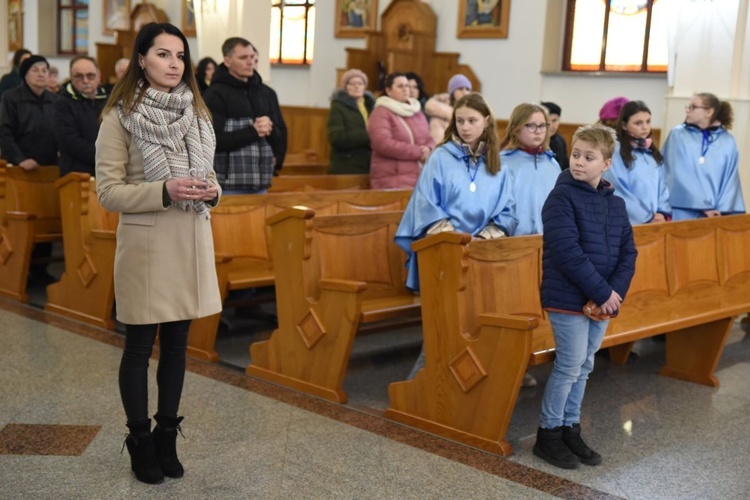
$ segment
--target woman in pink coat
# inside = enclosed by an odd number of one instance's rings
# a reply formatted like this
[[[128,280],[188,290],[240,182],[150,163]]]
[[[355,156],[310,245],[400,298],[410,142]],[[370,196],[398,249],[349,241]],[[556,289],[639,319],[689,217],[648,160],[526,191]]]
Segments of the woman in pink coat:
[[[408,97],[408,81],[403,73],[392,73],[387,76],[385,82],[386,95],[378,98],[369,119],[367,128],[371,143],[372,155],[370,170],[370,181],[372,189],[401,188],[414,188],[422,166],[435,146],[435,141],[430,137],[428,122],[421,110],[419,101]]]

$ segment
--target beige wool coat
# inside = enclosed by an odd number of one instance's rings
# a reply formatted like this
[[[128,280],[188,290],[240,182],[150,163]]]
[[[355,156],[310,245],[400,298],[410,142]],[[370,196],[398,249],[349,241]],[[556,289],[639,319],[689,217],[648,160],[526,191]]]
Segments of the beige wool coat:
[[[106,210],[120,213],[114,269],[114,276],[117,319],[124,324],[151,324],[199,318],[220,312],[222,308],[215,268],[214,251],[210,220],[203,216],[174,207],[164,208],[162,198],[163,182],[146,182],[143,167],[143,157],[135,141],[122,125],[115,109],[104,116],[96,143],[96,175],[97,191],[100,203]],[[217,185],[215,174],[212,169],[208,179]]]

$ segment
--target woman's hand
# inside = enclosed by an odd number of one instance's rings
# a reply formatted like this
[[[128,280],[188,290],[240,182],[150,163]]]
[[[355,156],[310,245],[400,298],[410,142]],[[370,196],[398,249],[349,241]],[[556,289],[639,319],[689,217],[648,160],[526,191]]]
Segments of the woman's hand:
[[[717,217],[721,216],[721,213],[717,210],[705,210],[704,213],[708,218]]]
[[[655,213],[653,218],[651,222],[654,223],[665,222],[666,220],[665,216],[661,213]]]
[[[621,305],[622,299],[615,291],[612,291],[610,298],[604,303],[600,305],[601,310],[603,314],[611,315],[617,312]]]
[[[218,189],[213,183],[206,181],[206,184],[193,178],[176,178],[166,181],[165,185],[171,200],[176,202],[183,201],[192,201],[194,200],[209,201],[213,200],[218,194]]]
[[[431,150],[428,146],[422,145],[424,146],[420,146],[422,155],[421,153],[420,162],[424,163],[427,159],[431,152]]]

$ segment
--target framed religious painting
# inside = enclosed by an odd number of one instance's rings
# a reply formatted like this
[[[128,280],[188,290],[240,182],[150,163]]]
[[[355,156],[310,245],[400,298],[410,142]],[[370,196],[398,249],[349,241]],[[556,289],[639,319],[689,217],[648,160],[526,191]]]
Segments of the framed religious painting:
[[[338,38],[364,38],[367,30],[375,30],[377,23],[377,0],[336,0],[335,15],[335,36]]]
[[[19,49],[23,48],[23,4],[22,0],[8,0],[7,6],[8,26],[8,51],[12,53]]]
[[[457,33],[457,38],[507,38],[509,21],[510,5],[510,0],[459,0],[458,26]]]
[[[113,35],[116,30],[130,30],[130,0],[103,0],[103,34],[108,35]]]
[[[196,28],[195,7],[196,0],[185,0],[182,2],[182,28],[183,34],[187,37],[193,37],[197,36]]]

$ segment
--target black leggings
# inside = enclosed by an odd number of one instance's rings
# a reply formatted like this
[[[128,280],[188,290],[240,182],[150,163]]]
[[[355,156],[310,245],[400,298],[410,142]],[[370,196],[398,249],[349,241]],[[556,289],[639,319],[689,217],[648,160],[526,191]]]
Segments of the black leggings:
[[[127,418],[129,424],[142,423],[148,419],[148,371],[149,361],[158,329],[160,342],[160,353],[157,371],[158,401],[157,413],[162,416],[177,417],[184,380],[186,362],[185,360],[190,320],[158,324],[142,325],[126,325],[125,346],[119,372],[119,384],[121,397]]]

